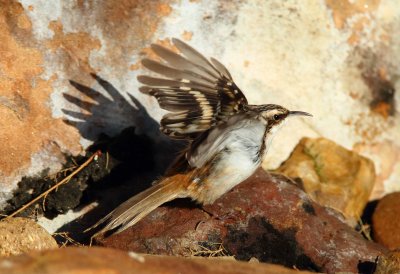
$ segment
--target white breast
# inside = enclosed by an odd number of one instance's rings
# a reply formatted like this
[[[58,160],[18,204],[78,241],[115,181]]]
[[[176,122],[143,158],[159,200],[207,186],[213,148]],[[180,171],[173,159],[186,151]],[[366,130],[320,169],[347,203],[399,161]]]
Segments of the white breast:
[[[207,162],[208,159],[214,159],[214,156],[218,155],[213,164],[206,182],[205,183],[210,191],[201,197],[201,202],[206,203],[210,203],[253,174],[260,164],[260,157],[259,153],[263,140],[265,125],[256,119],[242,119],[229,124],[225,127],[211,132],[207,138],[197,149],[191,158],[189,162],[195,166],[200,167]]]
[[[251,123],[242,128],[232,131],[224,137],[226,137],[224,144],[225,148],[221,153],[220,160],[215,167],[215,176],[220,178],[223,174],[221,180],[225,181],[225,184],[232,185],[232,187],[251,176],[260,163],[260,157],[259,152],[262,144],[265,127],[260,123]]]
[[[265,127],[258,119],[248,119],[245,114],[239,114],[231,117],[227,122],[216,127],[211,130],[206,138],[197,146],[191,150],[187,157],[189,164],[193,167],[202,167],[219,153],[227,148],[237,152],[246,151],[249,153],[254,152],[256,147],[260,148]]]

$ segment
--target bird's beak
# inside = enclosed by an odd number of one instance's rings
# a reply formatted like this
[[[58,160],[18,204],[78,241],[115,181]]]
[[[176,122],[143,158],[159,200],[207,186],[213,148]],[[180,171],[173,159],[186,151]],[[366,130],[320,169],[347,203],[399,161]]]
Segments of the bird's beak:
[[[309,113],[301,111],[290,111],[289,114],[291,116],[310,116],[312,117],[313,115]]]

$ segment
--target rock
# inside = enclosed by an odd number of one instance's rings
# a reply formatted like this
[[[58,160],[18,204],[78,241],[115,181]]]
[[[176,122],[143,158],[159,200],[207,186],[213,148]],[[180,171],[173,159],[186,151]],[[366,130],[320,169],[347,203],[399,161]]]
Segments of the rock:
[[[382,198],[386,194],[394,192],[399,191],[398,186],[400,175],[400,146],[393,145],[393,143],[387,140],[375,143],[374,144],[360,143],[353,146],[354,151],[374,160],[376,168],[377,174],[376,180],[370,197],[370,201],[374,200],[378,200]]]
[[[68,1],[54,0],[58,3],[49,7],[46,1],[19,1],[3,0],[0,11],[1,32],[0,84],[2,88],[0,96],[0,190],[0,206],[5,205],[23,177],[33,177],[48,169],[51,174],[60,170],[67,154],[78,155],[102,133],[114,135],[130,125],[160,141],[158,126],[150,127],[150,120],[143,109],[147,109],[152,117],[160,118],[163,113],[156,101],[139,93],[136,76],[144,72],[139,60],[149,52],[150,42],[170,43],[168,39],[158,40],[173,35],[187,41],[207,56],[215,57],[227,66],[250,102],[265,103],[273,102],[310,112],[316,117],[313,121],[300,120],[290,125],[274,142],[275,151],[269,155],[265,168],[276,167],[291,151],[301,136],[331,136],[335,142],[351,148],[355,143],[378,144],[387,139],[391,151],[400,146],[400,115],[394,115],[398,92],[381,84],[368,85],[364,78],[380,78],[380,82],[391,82],[389,86],[399,87],[400,42],[397,38],[400,8],[395,1],[351,1],[347,0],[303,1],[284,1],[278,0],[260,1],[257,6],[251,1],[237,1],[224,5],[217,1],[128,1]],[[115,92],[105,89],[90,76],[93,71],[111,83]],[[70,84],[70,79],[92,90],[91,96],[78,91]],[[399,177],[399,163],[390,161],[398,167],[389,169],[388,178]],[[388,180],[385,184],[387,191],[397,182]],[[65,119],[75,121],[76,128],[65,123]],[[374,157],[375,164],[380,164],[380,155]],[[170,24],[176,20],[183,24]],[[137,102],[145,107],[139,109]],[[270,27],[259,29],[259,25]]]
[[[316,118],[311,121],[300,119],[282,131],[275,141],[264,167],[269,169],[277,167],[289,154],[302,136],[331,136],[337,143],[350,147],[361,143],[366,146],[386,147],[393,155],[370,153],[376,165],[383,164],[378,175],[386,193],[395,187],[396,179],[400,177],[400,137],[400,115],[395,115],[399,84],[400,42],[396,37],[400,7],[392,1],[348,1],[284,1],[278,0],[260,1],[258,6],[249,1],[236,1],[222,6],[218,1],[128,1],[56,1],[50,8],[46,1],[19,1],[3,0],[0,11],[1,54],[0,63],[0,144],[0,209],[13,204],[14,193],[22,183],[59,172],[70,155],[79,155],[103,133],[113,137],[123,129],[133,126],[139,133],[149,135],[158,145],[155,151],[156,164],[162,167],[169,161],[162,152],[159,145],[165,136],[161,135],[157,123],[164,113],[155,100],[140,93],[136,75],[146,73],[140,63],[141,58],[151,55],[150,44],[156,42],[169,46],[172,35],[185,40],[208,57],[215,57],[226,65],[250,102],[265,103],[275,102],[291,108],[295,107],[313,114]],[[90,76],[94,72],[109,84]],[[30,190],[22,194],[34,198]],[[170,24],[177,19],[181,24]],[[258,25],[271,26],[260,29]]]
[[[354,225],[362,214],[364,208],[367,203],[375,182],[375,174],[374,165],[372,161],[354,152],[350,151],[328,139],[322,138],[312,139],[303,137],[290,156],[276,171],[293,178],[301,178],[304,190],[316,201],[322,205],[331,207],[341,211],[349,220]]]
[[[400,249],[400,192],[396,192],[387,195],[380,200],[373,214],[372,219],[373,234],[374,240],[392,250],[396,249]]]
[[[31,219],[25,218],[7,218],[0,221],[0,256],[6,256],[15,255],[35,250],[53,249],[58,248],[58,246],[54,238],[45,230]]]
[[[233,260],[198,258],[187,258],[168,256],[160,256],[144,255],[132,252],[125,252],[112,249],[100,248],[68,247],[53,251],[33,252],[29,254],[0,259],[0,273],[15,274],[73,273],[111,273],[126,274],[130,273],[145,274],[149,273],[156,274],[173,274],[178,273],[205,274],[209,273],[224,274],[262,273],[279,274],[304,274],[312,272],[294,270],[271,264],[253,263],[246,263]]]
[[[396,251],[382,256],[379,256],[376,269],[374,273],[375,274],[399,273],[400,273],[400,251]]]
[[[212,205],[200,209],[177,203],[173,206],[161,206],[137,224],[123,232],[104,239],[96,239],[97,243],[104,246],[144,253],[189,256],[193,255],[208,256],[221,256],[232,255],[241,260],[249,260],[253,257],[261,262],[276,263],[289,267],[333,273],[342,271],[357,272],[359,264],[368,262],[374,265],[375,259],[387,250],[377,244],[365,240],[340,219],[340,215],[332,209],[323,207],[310,199],[302,190],[282,176],[271,176],[260,168],[255,174],[219,199]]]

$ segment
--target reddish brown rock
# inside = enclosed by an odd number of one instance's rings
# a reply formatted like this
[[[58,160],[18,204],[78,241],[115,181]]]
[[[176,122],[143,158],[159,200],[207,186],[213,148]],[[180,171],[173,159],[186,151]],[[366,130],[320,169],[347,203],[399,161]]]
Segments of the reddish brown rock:
[[[180,273],[203,274],[211,273],[220,274],[271,273],[269,274],[311,273],[309,272],[294,270],[270,264],[250,263],[238,262],[234,260],[195,258],[185,258],[169,256],[163,256],[143,255],[131,252],[124,252],[112,249],[98,248],[78,248],[64,248],[54,251],[36,252],[28,255],[16,256],[4,259],[0,259],[0,273],[15,274],[50,274],[54,273],[89,274],[107,273],[120,274],[130,273],[141,274],[159,274]]]
[[[395,249],[400,249],[400,192],[396,192],[387,195],[379,201],[372,218],[373,226],[373,231],[374,239],[388,248],[392,250]]]
[[[385,249],[374,243],[365,240],[341,220],[340,215],[331,209],[323,207],[314,202],[300,189],[285,178],[276,175],[272,177],[261,169],[250,178],[216,201],[213,205],[204,207],[204,209],[179,206],[170,207],[164,206],[156,210],[132,228],[111,237],[97,240],[101,245],[144,253],[178,255],[202,255],[206,256],[233,255],[238,259],[247,260],[254,257],[261,261],[282,264],[286,266],[328,272],[348,271],[357,272],[359,267],[372,264]]]

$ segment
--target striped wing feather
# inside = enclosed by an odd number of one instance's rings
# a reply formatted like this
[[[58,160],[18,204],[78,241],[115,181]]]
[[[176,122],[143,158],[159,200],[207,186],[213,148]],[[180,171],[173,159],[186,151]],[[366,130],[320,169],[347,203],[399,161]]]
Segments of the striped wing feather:
[[[163,78],[152,77],[148,76],[138,76],[138,81],[145,85],[139,88],[141,92],[155,96],[162,108],[171,112],[163,117],[161,121],[161,131],[173,138],[178,139],[193,139],[203,132],[208,130],[221,121],[226,121],[228,117],[242,110],[247,104],[246,98],[234,82],[228,70],[220,62],[213,58],[208,60],[200,53],[182,41],[174,38],[172,41],[181,54],[176,53],[159,45],[153,44],[150,48],[164,61],[160,62],[148,59],[144,59],[142,63],[146,68],[156,73],[160,74]]]

